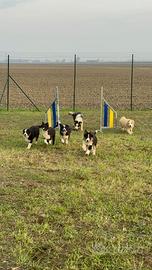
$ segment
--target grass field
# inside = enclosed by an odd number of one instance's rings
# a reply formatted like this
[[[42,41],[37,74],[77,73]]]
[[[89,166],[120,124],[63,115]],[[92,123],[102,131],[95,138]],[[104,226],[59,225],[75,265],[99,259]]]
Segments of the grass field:
[[[44,116],[42,112],[14,110],[8,112],[0,110],[0,155],[1,205],[0,218],[1,222],[0,237],[0,252],[1,256],[0,265],[1,270],[11,269],[22,270],[121,270],[152,270],[152,264],[152,188],[151,184],[152,166],[152,138],[151,111],[118,112],[119,117],[124,114],[135,119],[136,127],[132,136],[122,133],[119,129],[97,133],[98,141],[97,153],[95,157],[91,156],[85,157],[82,148],[82,132],[73,132],[68,146],[62,145],[57,130],[56,142],[55,146],[45,146],[41,135],[37,145],[33,144],[30,150],[26,149],[27,145],[22,136],[22,129],[41,122]],[[95,110],[84,110],[85,126],[91,129],[97,129],[99,120]],[[72,119],[64,109],[61,113],[61,118],[64,122],[72,124]]]

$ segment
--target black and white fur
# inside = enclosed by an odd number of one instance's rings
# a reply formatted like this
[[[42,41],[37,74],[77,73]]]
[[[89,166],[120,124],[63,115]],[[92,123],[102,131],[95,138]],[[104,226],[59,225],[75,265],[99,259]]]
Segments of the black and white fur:
[[[64,125],[60,123],[59,125],[60,129],[61,142],[64,144],[68,144],[70,138],[71,130],[71,129],[69,125]]]
[[[74,129],[76,130],[81,129],[79,130],[83,131],[83,116],[81,112],[68,112],[70,113],[68,114],[73,116],[74,124]]]
[[[37,140],[36,141],[36,143],[37,143],[39,136],[39,126],[32,126],[29,128],[23,129],[23,135],[25,139],[28,143],[27,149],[30,149],[32,145],[33,139]]]
[[[85,152],[86,155],[89,155],[92,151],[93,156],[94,155],[96,154],[96,150],[97,142],[96,132],[93,132],[85,130],[83,139],[83,143],[82,147]]]
[[[43,137],[45,138],[44,141],[47,145],[49,144],[53,144],[54,146],[55,142],[55,129],[51,127],[49,127],[48,123],[46,123],[42,122],[41,126],[39,127],[42,128],[43,132]]]

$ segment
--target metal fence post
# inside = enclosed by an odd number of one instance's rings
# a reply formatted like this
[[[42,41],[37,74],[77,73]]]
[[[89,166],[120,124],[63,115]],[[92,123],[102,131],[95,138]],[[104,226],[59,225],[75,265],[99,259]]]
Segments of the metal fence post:
[[[73,91],[73,111],[75,111],[75,107],[76,103],[75,105],[76,101],[76,53],[74,56],[74,83],[73,88],[74,86]]]
[[[7,72],[7,111],[9,111],[9,104],[10,92],[9,89],[10,91],[9,86],[9,80],[10,76],[9,71],[9,56],[8,54],[8,59]]]
[[[131,112],[133,109],[133,79],[134,65],[134,55],[132,54],[131,68],[131,95],[130,106]]]

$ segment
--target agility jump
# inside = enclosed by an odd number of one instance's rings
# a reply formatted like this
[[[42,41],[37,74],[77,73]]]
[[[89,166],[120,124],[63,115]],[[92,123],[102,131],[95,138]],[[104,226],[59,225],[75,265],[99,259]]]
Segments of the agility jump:
[[[56,87],[56,96],[54,100],[51,104],[50,106],[47,110],[45,114],[45,121],[47,118],[47,120],[49,127],[57,128],[55,127],[59,126],[60,120],[60,115],[59,104],[59,100],[58,87]]]
[[[117,113],[113,108],[105,99],[103,95],[103,87],[101,87],[101,106],[100,123],[100,131],[102,131],[102,129],[107,128],[116,128],[117,126]]]

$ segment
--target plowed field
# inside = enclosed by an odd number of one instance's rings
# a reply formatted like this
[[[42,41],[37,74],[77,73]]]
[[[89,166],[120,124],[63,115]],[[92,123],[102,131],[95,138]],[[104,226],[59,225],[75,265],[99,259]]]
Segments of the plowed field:
[[[79,108],[86,107],[94,108],[100,106],[100,89],[103,84],[105,98],[111,103],[114,108],[119,109],[125,109],[130,108],[130,73],[131,75],[130,65],[116,64],[118,65],[84,65],[77,65],[76,90],[76,107]],[[10,74],[35,103],[39,107],[48,106],[53,99],[55,94],[55,87],[59,86],[60,104],[63,107],[72,107],[73,101],[73,65],[67,64],[55,64],[10,64]],[[139,65],[135,64],[134,69],[133,101],[133,107],[137,109],[145,109],[152,108],[152,65]],[[10,79],[10,107],[29,107],[33,106],[29,102]],[[7,66],[0,64],[0,95],[2,94],[7,75]],[[6,91],[2,101],[2,105],[6,105]]]

